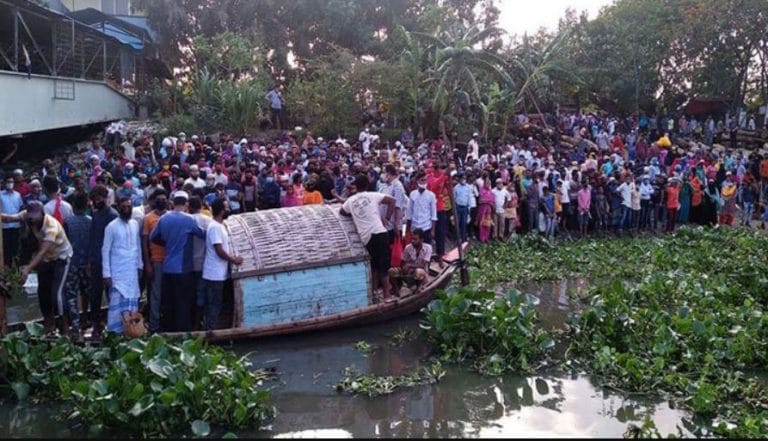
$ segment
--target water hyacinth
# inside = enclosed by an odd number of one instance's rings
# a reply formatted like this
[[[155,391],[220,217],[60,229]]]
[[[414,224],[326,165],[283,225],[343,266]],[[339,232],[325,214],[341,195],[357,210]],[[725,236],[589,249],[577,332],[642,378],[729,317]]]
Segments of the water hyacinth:
[[[709,422],[710,429],[719,436],[768,437],[768,393],[755,372],[763,372],[768,358],[768,268],[768,234],[740,228],[684,228],[664,237],[646,236],[624,239],[583,240],[552,243],[537,237],[524,237],[512,244],[475,247],[469,257],[476,285],[481,289],[503,284],[584,276],[592,285],[583,300],[582,310],[569,318],[566,332],[557,338],[568,350],[556,362],[593,374],[599,384],[627,394],[640,393],[662,396]],[[428,329],[444,353],[456,359],[471,356],[476,359],[503,348],[496,360],[510,366],[509,350],[535,351],[537,341],[525,325],[510,334],[499,324],[507,322],[488,316],[489,302],[509,315],[511,308],[491,297],[493,293],[479,294],[464,289],[465,300],[442,295],[427,311]],[[523,314],[512,319],[528,323]],[[529,325],[535,329],[538,325],[534,316]],[[493,374],[506,369],[486,369]],[[648,429],[642,433],[659,435]]]
[[[92,435],[111,433],[135,436],[165,436],[189,433],[198,436],[207,436],[211,424],[235,428],[258,427],[273,415],[270,393],[261,386],[269,375],[262,371],[254,371],[247,360],[215,346],[210,346],[199,340],[169,341],[159,336],[153,336],[146,340],[131,340],[110,336],[98,347],[78,346],[63,338],[54,341],[42,340],[42,327],[29,323],[26,331],[10,334],[0,340],[5,353],[2,362],[5,383],[9,385],[19,400],[64,400],[73,406],[69,419]]]

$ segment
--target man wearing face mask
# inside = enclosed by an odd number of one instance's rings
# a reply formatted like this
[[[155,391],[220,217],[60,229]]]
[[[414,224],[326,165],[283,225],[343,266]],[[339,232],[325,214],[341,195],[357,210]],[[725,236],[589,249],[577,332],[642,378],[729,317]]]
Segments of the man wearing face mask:
[[[167,211],[167,193],[164,189],[160,189],[153,192],[149,199],[152,210],[145,216],[142,231],[142,247],[145,276],[146,283],[149,283],[149,302],[150,308],[149,331],[154,333],[160,331],[160,321],[163,263],[165,256],[165,248],[164,246],[149,242],[149,235],[159,220]]]
[[[276,182],[272,171],[267,171],[265,175],[264,183],[259,190],[259,208],[263,209],[280,208],[280,188]]]
[[[421,229],[424,233],[424,242],[431,244],[434,233],[437,220],[437,202],[435,194],[431,191],[427,189],[427,177],[422,171],[417,178],[417,189],[412,191],[409,197],[409,201],[407,213],[407,233],[413,229]]]
[[[17,222],[4,223],[2,231],[3,237],[3,255],[5,266],[10,267],[14,258],[18,257],[19,251],[20,230],[21,224]],[[5,179],[4,189],[0,193],[0,206],[3,214],[10,215],[14,215],[19,213],[23,205],[23,201],[20,193],[14,190],[14,181],[13,177],[9,176]]]
[[[79,334],[79,314],[77,304],[77,293],[65,291],[65,285],[69,272],[69,264],[73,254],[73,250],[68,240],[63,227],[53,216],[44,213],[42,202],[37,201],[31,201],[26,210],[14,215],[2,214],[2,222],[26,222],[38,241],[38,249],[27,265],[21,268],[21,282],[24,283],[31,272],[37,269],[38,279],[38,298],[46,333],[52,333],[55,328],[55,315],[64,315],[62,334],[66,334],[71,330],[76,338]],[[69,330],[66,325],[72,325]]]
[[[229,264],[238,265],[242,264],[243,260],[241,256],[232,255],[229,246],[229,238],[227,229],[223,222],[230,214],[228,201],[223,198],[217,198],[212,205],[213,220],[209,223],[206,231],[205,252],[202,274],[203,289],[198,292],[197,306],[204,309],[203,322],[203,327],[205,331],[215,329],[221,309],[224,284],[229,274]]]
[[[193,237],[205,238],[205,230],[201,229],[193,217],[187,213],[189,196],[184,190],[177,190],[173,197],[173,211],[161,217],[149,236],[152,243],[165,246],[165,258],[163,262],[162,294],[161,309],[161,330],[167,332],[184,332],[192,330],[192,308],[196,299],[193,289],[194,280],[193,275]]]
[[[118,201],[119,217],[110,222],[105,230],[102,251],[102,266],[103,284],[109,291],[109,305],[107,323],[108,332],[123,333],[122,316],[126,311],[134,312],[138,311],[140,293],[139,280],[143,265],[138,222],[131,218],[133,208],[130,197],[121,196]]]
[[[91,226],[89,238],[89,245],[88,262],[86,268],[86,274],[90,276],[90,291],[89,302],[83,305],[84,314],[90,309],[89,319],[94,328],[92,335],[96,338],[100,337],[104,325],[100,321],[100,313],[102,302],[105,292],[101,271],[102,265],[102,248],[104,241],[104,233],[108,224],[118,217],[117,211],[107,204],[108,192],[107,188],[102,185],[98,185],[90,191],[90,197],[92,204]]]

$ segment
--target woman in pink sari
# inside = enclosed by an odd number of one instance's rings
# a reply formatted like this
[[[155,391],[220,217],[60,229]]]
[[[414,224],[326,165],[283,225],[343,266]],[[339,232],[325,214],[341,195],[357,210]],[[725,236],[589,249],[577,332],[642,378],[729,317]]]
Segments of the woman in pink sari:
[[[495,199],[493,192],[491,190],[490,180],[486,178],[482,187],[479,192],[477,215],[477,221],[479,228],[479,241],[483,243],[488,243],[490,238],[490,234],[493,223],[493,211]]]

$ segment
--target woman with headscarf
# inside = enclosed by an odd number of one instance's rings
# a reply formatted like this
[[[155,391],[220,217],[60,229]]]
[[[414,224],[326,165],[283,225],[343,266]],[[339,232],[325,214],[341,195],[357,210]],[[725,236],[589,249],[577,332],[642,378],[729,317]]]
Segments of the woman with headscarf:
[[[705,225],[712,226],[717,225],[717,216],[720,204],[720,195],[716,184],[713,180],[709,180],[704,192],[704,198],[702,212],[702,224]]]
[[[690,210],[692,199],[692,194],[693,190],[689,180],[689,173],[685,172],[683,175],[682,187],[680,188],[679,199],[680,208],[678,214],[678,225],[685,225],[689,220]]]
[[[483,243],[488,243],[490,239],[490,234],[493,223],[493,215],[495,200],[495,196],[491,189],[490,179],[486,178],[483,185],[480,189],[479,193],[477,213],[477,221],[479,229],[479,241]]]
[[[728,171],[722,184],[721,198],[722,202],[719,219],[720,224],[731,226],[735,217],[736,207],[736,193],[737,187],[735,183],[733,182],[731,172]]]

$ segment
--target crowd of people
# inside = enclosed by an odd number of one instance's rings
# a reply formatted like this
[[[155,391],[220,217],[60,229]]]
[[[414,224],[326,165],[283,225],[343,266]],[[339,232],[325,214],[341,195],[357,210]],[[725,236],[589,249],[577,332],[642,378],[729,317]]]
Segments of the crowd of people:
[[[534,232],[550,237],[673,231],[681,224],[751,226],[758,220],[765,229],[768,182],[768,156],[732,147],[719,149],[710,147],[717,132],[734,127],[735,119],[716,123],[711,119],[629,117],[623,119],[578,113],[546,117],[550,126],[546,136],[520,135],[534,123],[521,113],[509,138],[485,143],[477,132],[467,140],[442,136],[419,140],[410,127],[388,140],[374,127],[365,127],[357,134],[327,139],[306,131],[300,137],[283,130],[276,138],[191,135],[156,137],[147,132],[110,136],[108,146],[96,135],[85,153],[62,157],[58,164],[47,158],[39,170],[14,170],[6,175],[1,192],[4,264],[19,266],[24,279],[33,271],[38,274],[40,307],[47,331],[54,332],[54,317],[64,315],[65,333],[80,339],[81,330],[93,326],[93,334],[99,337],[105,325],[99,319],[103,296],[109,300],[107,331],[122,332],[121,313],[138,310],[143,292],[147,296],[150,332],[214,329],[219,319],[228,266],[242,263],[242,258],[231,254],[223,220],[230,214],[314,204],[342,203],[342,212],[352,215],[367,246],[384,301],[396,298],[402,281],[417,285],[425,283],[431,258],[441,264],[448,242],[507,240],[519,233]],[[405,243],[400,265],[391,266],[390,247],[399,241]],[[696,149],[676,148],[677,140],[691,138],[707,143]],[[564,134],[571,142],[559,142]]]

